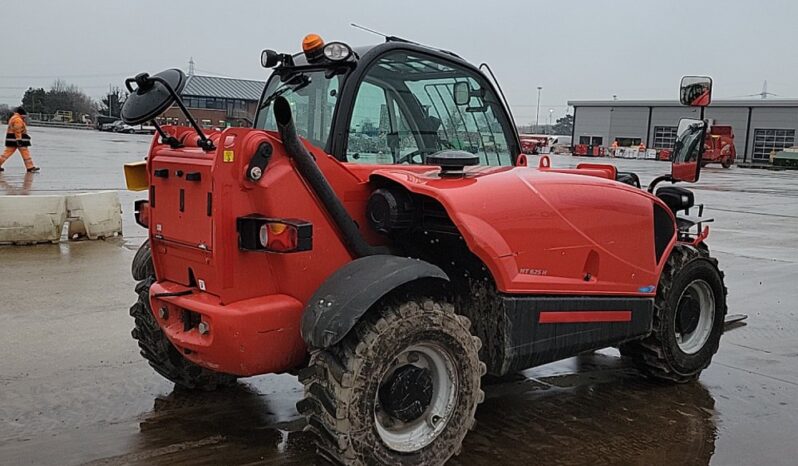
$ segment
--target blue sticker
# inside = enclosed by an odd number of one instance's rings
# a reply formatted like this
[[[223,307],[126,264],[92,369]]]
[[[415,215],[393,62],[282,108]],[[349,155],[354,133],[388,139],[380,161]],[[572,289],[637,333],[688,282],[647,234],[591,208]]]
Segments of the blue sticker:
[[[652,285],[648,285],[650,286],[641,287],[638,291],[642,293],[651,293],[655,291],[656,287]]]

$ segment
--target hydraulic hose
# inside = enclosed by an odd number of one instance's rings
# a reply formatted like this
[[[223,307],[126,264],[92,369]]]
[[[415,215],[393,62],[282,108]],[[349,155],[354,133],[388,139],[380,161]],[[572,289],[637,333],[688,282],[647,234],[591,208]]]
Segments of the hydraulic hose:
[[[316,196],[322,203],[326,211],[333,220],[342,236],[345,246],[355,258],[374,255],[375,251],[365,240],[360,233],[356,224],[341,202],[317,165],[314,158],[303,145],[297,133],[289,102],[281,96],[274,100],[274,114],[280,136],[287,153],[294,161],[300,174],[311,187]]]

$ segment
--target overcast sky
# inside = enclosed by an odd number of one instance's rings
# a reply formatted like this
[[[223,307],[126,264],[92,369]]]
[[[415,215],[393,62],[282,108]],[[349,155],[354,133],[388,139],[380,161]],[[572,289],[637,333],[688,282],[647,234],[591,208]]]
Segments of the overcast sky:
[[[191,56],[199,73],[266,80],[268,73],[259,66],[260,49],[272,48],[282,52],[297,52],[304,34],[315,31],[326,40],[341,40],[353,45],[376,43],[381,38],[348,26],[352,21],[389,34],[453,51],[475,63],[488,62],[496,74],[512,106],[518,125],[535,121],[536,86],[542,86],[540,121],[545,124],[551,108],[555,117],[565,114],[568,99],[625,99],[676,98],[679,78],[685,74],[709,74],[715,78],[715,98],[738,97],[761,92],[763,81],[768,80],[768,91],[783,97],[798,97],[798,63],[796,57],[798,2],[785,0],[760,1],[604,0],[541,1],[407,0],[390,2],[345,0],[329,1],[195,1],[28,0],[2,3],[3,44],[0,48],[0,103],[18,104],[27,86],[47,87],[58,77],[82,87],[90,96],[99,97],[112,85],[121,85],[124,78],[142,71],[155,72],[171,67],[187,68]]]

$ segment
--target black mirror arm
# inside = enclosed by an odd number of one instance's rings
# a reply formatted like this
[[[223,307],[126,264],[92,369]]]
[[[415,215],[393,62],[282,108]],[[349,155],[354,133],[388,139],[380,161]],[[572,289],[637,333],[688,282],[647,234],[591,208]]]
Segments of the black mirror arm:
[[[151,122],[154,127],[159,134],[161,138],[161,142],[165,144],[169,144],[171,148],[175,149],[183,146],[178,139],[173,136],[167,134],[157,122],[154,118]]]
[[[662,175],[656,178],[649,184],[648,189],[647,189],[649,193],[653,194],[656,187],[660,182],[667,181],[675,182],[670,174],[665,174],[667,175]]]
[[[128,91],[128,92],[132,93],[136,91],[132,88],[131,83],[136,81],[136,79],[134,78],[127,78],[125,81],[125,85]]]
[[[167,81],[158,76],[148,78],[149,80],[159,82],[166,88],[175,100],[175,102],[187,118],[189,122],[200,138],[198,145],[206,151],[216,150],[213,144],[206,136],[195,120],[184,105],[181,99]],[[125,85],[129,87],[128,81],[132,79],[128,78]],[[133,80],[138,82],[135,78]]]

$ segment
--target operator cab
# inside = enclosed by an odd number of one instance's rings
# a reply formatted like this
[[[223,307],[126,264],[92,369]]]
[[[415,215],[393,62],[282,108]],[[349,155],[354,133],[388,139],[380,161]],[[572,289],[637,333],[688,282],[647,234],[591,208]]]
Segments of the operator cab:
[[[472,154],[477,156],[479,165],[511,166],[520,152],[520,145],[511,116],[495,87],[480,70],[452,53],[431,48],[389,36],[384,43],[369,47],[350,48],[341,42],[324,43],[317,35],[308,35],[303,42],[303,52],[292,56],[264,50],[261,64],[275,69],[265,88],[256,118],[256,128],[276,131],[277,125],[271,106],[277,96],[282,96],[290,103],[299,134],[340,161],[358,164],[440,165],[440,161],[469,165],[474,163]],[[354,103],[350,105],[337,105],[341,101]]]

